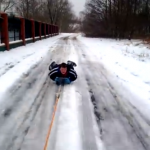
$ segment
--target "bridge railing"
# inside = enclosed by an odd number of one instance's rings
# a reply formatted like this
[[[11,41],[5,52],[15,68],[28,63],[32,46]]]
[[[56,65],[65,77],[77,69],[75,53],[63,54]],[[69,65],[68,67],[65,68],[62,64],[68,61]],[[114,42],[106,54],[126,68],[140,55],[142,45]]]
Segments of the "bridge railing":
[[[29,43],[44,39],[50,37],[55,36],[59,34],[59,27],[55,25],[49,24],[42,22],[36,21],[32,19],[27,19],[20,17],[13,16],[9,16],[5,13],[0,13],[0,51],[10,50],[12,48],[19,47],[17,46],[25,45]]]

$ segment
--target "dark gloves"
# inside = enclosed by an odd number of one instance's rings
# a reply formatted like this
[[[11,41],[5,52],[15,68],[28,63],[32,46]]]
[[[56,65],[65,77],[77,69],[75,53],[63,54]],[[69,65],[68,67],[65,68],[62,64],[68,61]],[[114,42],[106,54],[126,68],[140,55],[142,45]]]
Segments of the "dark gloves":
[[[64,80],[64,84],[70,84],[71,82],[69,78],[65,78]]]
[[[67,64],[72,66],[75,67],[77,66],[75,62],[69,60],[68,59]]]
[[[60,81],[58,77],[56,77],[55,80],[55,82],[59,82]]]
[[[57,85],[64,84],[70,84],[71,82],[72,81],[68,78],[61,78],[57,77],[56,76],[55,81]]]

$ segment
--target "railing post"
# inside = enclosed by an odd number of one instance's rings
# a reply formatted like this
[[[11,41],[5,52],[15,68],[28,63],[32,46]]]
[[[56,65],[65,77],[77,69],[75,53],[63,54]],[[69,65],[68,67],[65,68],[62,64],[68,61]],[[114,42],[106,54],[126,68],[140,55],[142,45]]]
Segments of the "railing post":
[[[48,38],[48,24],[46,22],[46,34]]]
[[[50,25],[50,32],[52,38],[52,25]]]
[[[52,25],[50,25],[50,35],[52,38]]]
[[[35,26],[34,21],[35,20],[31,19],[31,23],[32,33],[33,42],[35,42]]]
[[[55,25],[53,25],[53,33],[55,37]]]
[[[43,32],[43,23],[41,21],[41,38],[42,40]]]
[[[57,26],[55,26],[55,35],[57,35]]]
[[[59,27],[57,25],[57,35],[59,35]]]
[[[24,18],[20,18],[21,22],[21,29],[20,34],[21,32],[20,36],[21,34],[21,38],[23,42],[23,45],[27,44],[25,42],[25,19]]]
[[[56,24],[54,30],[55,28],[55,36],[56,34]]]
[[[57,34],[57,25],[56,27],[56,36]]]
[[[58,29],[57,31],[58,26],[56,26],[56,35],[58,35]]]
[[[41,41],[41,22],[39,22],[39,35]]]
[[[55,24],[55,35],[57,35],[57,28]]]
[[[8,17],[6,13],[1,13],[1,17],[3,18],[2,24],[1,22],[2,29],[1,33],[2,43],[4,43],[7,50],[9,50],[9,39],[8,26]]]
[[[46,39],[46,23],[44,23],[44,35]]]
[[[54,36],[54,25],[52,25],[52,36]]]
[[[53,28],[54,28],[54,37],[55,35],[55,24]]]
[[[52,37],[54,33],[53,26],[52,24],[52,26]]]
[[[48,23],[48,37],[50,36],[50,28],[49,27],[50,27]]]
[[[51,38],[51,25],[49,23],[49,34]]]

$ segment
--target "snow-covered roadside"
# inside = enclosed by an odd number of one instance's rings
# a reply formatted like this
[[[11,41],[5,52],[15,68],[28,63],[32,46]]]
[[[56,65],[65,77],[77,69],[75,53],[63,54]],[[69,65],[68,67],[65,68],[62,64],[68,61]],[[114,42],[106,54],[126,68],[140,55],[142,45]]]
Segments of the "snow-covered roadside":
[[[150,83],[149,85],[150,79],[150,73],[149,69],[150,67],[150,63],[146,57],[145,60],[143,56],[144,61],[139,60],[135,57],[131,56],[130,53],[125,55],[124,56],[124,51],[125,43],[130,43],[127,41],[121,41],[121,42],[113,40],[103,39],[95,39],[85,38],[79,37],[80,41],[86,45],[86,50],[90,53],[90,57],[91,61],[95,62],[102,63],[106,69],[112,73],[112,75],[111,80],[115,82],[118,77],[118,81],[128,89],[138,98],[133,98],[135,99],[129,98],[127,99],[138,111],[146,117],[149,118],[150,106]],[[141,47],[137,47],[133,45],[138,41],[133,41],[131,44],[132,49],[130,49],[130,47],[126,46],[130,52],[134,50],[135,49],[140,49],[136,51],[139,51],[134,53],[137,57],[140,50],[142,54],[143,53],[141,49]],[[126,93],[126,91],[122,91],[122,95]],[[121,89],[117,89],[115,90],[121,91]],[[149,53],[149,51],[147,48],[147,53]],[[115,78],[112,78],[114,74]],[[130,97],[130,94],[129,96],[126,97]],[[118,88],[120,87],[115,87]]]
[[[25,46],[19,47],[10,51],[6,52],[1,52],[0,55],[0,63],[2,68],[0,69],[4,71],[6,66],[6,62],[9,63],[15,64],[15,66],[8,70],[5,74],[0,77],[0,100],[3,98],[1,98],[5,93],[8,89],[9,89],[21,78],[28,75],[29,71],[37,66],[47,54],[48,51],[52,51],[54,48],[53,44],[54,45],[57,42],[60,37],[66,36],[66,34],[61,34],[61,35],[51,38],[46,39],[44,40],[29,44]],[[17,64],[15,63],[19,61],[21,61]],[[25,59],[23,58],[26,57]]]
[[[150,64],[149,58],[150,54],[150,50],[145,46],[142,44],[136,46],[137,41],[133,41],[132,43],[128,41],[119,41],[103,39],[96,39],[84,38],[80,37],[79,39],[87,46],[87,51],[91,51],[91,55],[93,55],[93,62],[96,57],[100,62],[102,62],[109,69],[121,80],[123,84],[127,85],[133,92],[143,99],[148,100],[150,100],[150,70],[149,72]],[[141,55],[146,54],[143,56]]]
[[[56,41],[59,37],[66,36],[68,35],[66,34],[60,34],[60,35],[50,38],[35,42],[36,43],[32,43],[25,45],[27,46],[22,46],[12,49],[9,51],[0,52],[0,77],[4,75],[5,73],[16,65],[20,63],[27,58],[35,54],[45,50],[47,48],[52,45],[52,43]]]

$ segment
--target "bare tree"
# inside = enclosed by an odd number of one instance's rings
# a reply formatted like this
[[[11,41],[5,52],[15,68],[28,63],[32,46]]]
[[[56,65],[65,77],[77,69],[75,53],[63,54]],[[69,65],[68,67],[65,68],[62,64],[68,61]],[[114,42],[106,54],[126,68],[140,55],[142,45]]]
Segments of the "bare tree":
[[[41,20],[42,17],[44,17],[44,11],[46,8],[46,4],[41,0],[19,0],[19,1],[16,7],[17,11],[19,15],[25,18],[36,19]]]
[[[66,31],[71,31],[72,27],[72,24],[71,26],[73,19],[74,21],[75,16],[73,11],[72,10],[72,4],[67,0],[47,0],[47,4],[48,14],[50,22],[50,23],[59,25],[61,31],[68,32]]]
[[[15,3],[13,0],[0,0],[0,11],[5,12],[9,10],[13,7],[14,7]]]
[[[49,23],[58,25],[60,27],[61,31],[66,31],[64,32],[71,31],[72,27],[71,25],[73,21],[74,19],[75,21],[75,16],[73,11],[72,10],[72,4],[67,0],[19,0],[18,4],[16,7],[18,12],[20,16],[27,18],[31,18],[37,20]]]
[[[84,18],[82,24],[82,31],[86,33],[86,35],[91,36],[98,36],[119,38],[129,38],[134,37],[145,36],[150,33],[150,24],[149,26],[150,20],[150,0],[89,0],[86,5],[84,13]]]
[[[64,15],[65,14],[70,11],[71,11],[71,4],[67,1],[69,0],[47,0],[48,12],[50,20],[52,24],[56,24],[57,21],[58,23],[58,19],[61,19],[62,21],[62,18]]]
[[[17,5],[16,8],[19,15],[26,18],[30,18],[29,9],[30,9],[31,1],[32,0],[20,0]]]

